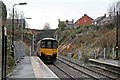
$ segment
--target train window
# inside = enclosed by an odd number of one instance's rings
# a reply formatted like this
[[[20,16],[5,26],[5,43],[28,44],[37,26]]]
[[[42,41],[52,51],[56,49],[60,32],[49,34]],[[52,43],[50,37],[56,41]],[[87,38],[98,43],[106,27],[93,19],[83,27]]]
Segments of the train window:
[[[58,46],[58,42],[54,41],[53,42],[53,48],[57,48]]]
[[[47,41],[47,48],[52,48],[52,42],[51,41]]]
[[[41,44],[41,48],[55,48],[55,50],[58,46],[58,42],[57,41],[53,41],[47,40],[49,41],[42,41]]]
[[[46,46],[46,41],[42,41],[41,44],[41,48],[45,48]]]

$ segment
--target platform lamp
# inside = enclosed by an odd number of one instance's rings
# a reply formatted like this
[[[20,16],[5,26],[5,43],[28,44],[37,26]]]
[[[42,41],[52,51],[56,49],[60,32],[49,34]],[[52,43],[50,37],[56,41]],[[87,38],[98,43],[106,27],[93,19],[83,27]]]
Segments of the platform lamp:
[[[119,22],[119,18],[118,14],[119,15],[117,10],[116,15],[117,13],[117,18],[116,31],[116,48],[115,46],[116,52],[116,59],[118,60],[119,55],[118,52],[119,52],[118,49],[118,32]]]
[[[11,47],[12,51],[12,57],[14,57],[14,7],[17,5],[27,5],[27,3],[23,2],[25,3],[21,3],[15,4],[13,6],[13,10],[12,23],[12,43]]]
[[[119,21],[119,12],[117,11],[115,11],[115,6],[114,9],[114,15],[115,25],[116,29],[115,27],[116,31],[116,38],[115,51],[115,55],[116,53],[115,59],[118,60],[119,55],[119,51],[118,48],[119,50],[118,46],[119,42],[118,44],[118,33]],[[111,14],[113,12],[108,12]],[[116,13],[116,18],[115,16]]]

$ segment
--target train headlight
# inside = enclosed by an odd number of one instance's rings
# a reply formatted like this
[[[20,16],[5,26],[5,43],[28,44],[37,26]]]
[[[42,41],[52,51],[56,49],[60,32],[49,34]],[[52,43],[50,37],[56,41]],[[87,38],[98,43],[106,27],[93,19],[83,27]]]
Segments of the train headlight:
[[[57,52],[53,52],[53,54],[57,54]]]

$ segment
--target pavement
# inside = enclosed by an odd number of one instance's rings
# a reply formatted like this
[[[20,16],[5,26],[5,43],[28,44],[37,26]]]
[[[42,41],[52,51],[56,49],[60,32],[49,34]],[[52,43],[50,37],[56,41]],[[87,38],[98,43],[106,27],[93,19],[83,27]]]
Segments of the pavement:
[[[13,73],[6,79],[9,80],[21,80],[19,79],[24,80],[28,79],[31,80],[36,80],[35,77],[32,67],[31,62],[31,60],[29,56],[24,57],[19,63],[18,63],[16,67],[13,71]]]
[[[21,62],[20,60],[19,62],[16,66],[16,67],[13,71],[11,75],[8,76],[7,80],[37,80],[45,78],[43,79],[47,78],[45,79],[51,78],[51,80],[55,79],[59,79],[58,78],[44,63],[40,60],[41,59],[35,56],[31,57],[30,56],[26,56],[22,59],[21,58]]]

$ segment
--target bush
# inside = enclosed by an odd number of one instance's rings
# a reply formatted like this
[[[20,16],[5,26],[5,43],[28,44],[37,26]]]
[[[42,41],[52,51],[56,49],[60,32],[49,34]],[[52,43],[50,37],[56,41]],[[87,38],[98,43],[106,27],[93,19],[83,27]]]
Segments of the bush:
[[[7,74],[11,72],[15,65],[15,61],[13,57],[11,55],[11,42],[10,37],[8,37],[7,44],[7,64],[6,62],[7,66]]]
[[[13,57],[9,54],[8,53],[7,60],[7,64],[8,68],[11,67],[15,66],[15,62]]]
[[[84,63],[88,63],[88,58],[83,52],[82,57],[82,62]]]

